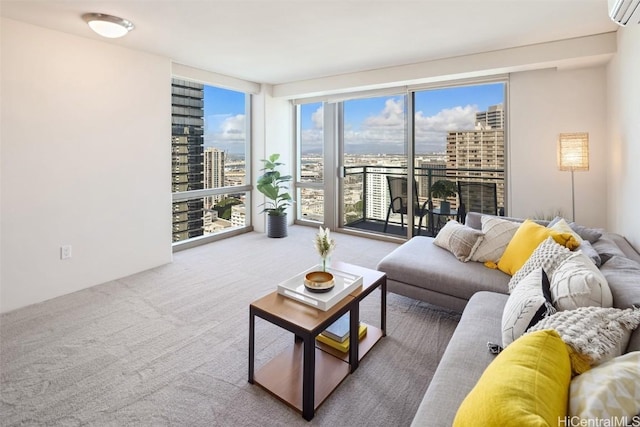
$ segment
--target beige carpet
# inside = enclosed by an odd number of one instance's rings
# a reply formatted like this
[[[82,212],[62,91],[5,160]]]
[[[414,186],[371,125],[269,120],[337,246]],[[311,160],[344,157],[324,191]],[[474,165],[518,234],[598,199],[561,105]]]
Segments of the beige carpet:
[[[170,426],[404,426],[409,425],[460,316],[392,293],[388,298],[388,335],[364,358],[357,371],[348,377],[318,410],[310,423],[259,387],[247,383],[248,335],[248,305],[255,299],[275,289],[276,284],[318,261],[311,242],[317,229],[294,225],[286,239],[270,239],[259,233],[247,234],[174,254],[174,263],[5,314],[0,317],[0,426],[24,425]],[[337,248],[333,258],[372,268],[397,245],[336,233]],[[259,319],[256,325],[256,364],[258,368],[293,339],[291,334]],[[375,292],[362,303],[361,318],[376,323],[379,317],[379,293]]]

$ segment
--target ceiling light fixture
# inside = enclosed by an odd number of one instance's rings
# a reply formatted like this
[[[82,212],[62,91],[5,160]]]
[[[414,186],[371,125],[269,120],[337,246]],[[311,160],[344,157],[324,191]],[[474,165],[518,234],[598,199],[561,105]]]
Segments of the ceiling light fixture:
[[[103,37],[112,38],[118,38],[125,35],[134,28],[133,22],[114,16],[98,13],[87,13],[82,16],[83,20],[88,23],[89,27],[95,32]]]

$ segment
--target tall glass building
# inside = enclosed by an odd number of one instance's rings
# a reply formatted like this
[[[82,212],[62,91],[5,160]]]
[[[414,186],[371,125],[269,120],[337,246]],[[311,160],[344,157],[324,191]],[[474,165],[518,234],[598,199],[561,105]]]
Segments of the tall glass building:
[[[172,135],[171,139],[172,159],[172,193],[204,189],[204,97],[203,84],[176,79],[172,79]],[[199,199],[177,202],[173,203],[173,241],[176,242],[203,235],[204,226],[203,219],[204,199]]]

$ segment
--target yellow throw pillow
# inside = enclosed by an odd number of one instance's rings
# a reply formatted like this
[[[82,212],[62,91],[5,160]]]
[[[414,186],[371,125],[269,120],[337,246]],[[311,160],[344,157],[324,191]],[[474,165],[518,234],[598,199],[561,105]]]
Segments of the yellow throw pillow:
[[[486,427],[501,426],[556,426],[560,420],[566,419],[571,377],[571,366],[567,347],[556,331],[550,330],[543,330],[520,337],[499,354],[487,368],[475,386],[466,397],[459,408],[453,423],[453,427],[481,426]]]
[[[526,219],[518,229],[509,243],[502,257],[497,264],[498,269],[512,276],[523,266],[540,243],[551,237],[559,244],[573,250],[579,245],[571,233],[561,233],[533,222],[533,221]]]

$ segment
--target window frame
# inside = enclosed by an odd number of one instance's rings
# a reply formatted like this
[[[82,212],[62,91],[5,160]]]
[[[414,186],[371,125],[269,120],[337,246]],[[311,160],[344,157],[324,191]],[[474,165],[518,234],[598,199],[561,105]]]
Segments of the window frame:
[[[252,157],[251,153],[252,149],[251,103],[254,95],[244,89],[238,89],[225,86],[210,81],[187,77],[173,73],[172,78],[196,82],[208,86],[244,93],[245,117],[245,177],[243,185],[239,185],[175,192],[171,193],[171,203],[202,199],[207,197],[243,193],[245,194],[245,223],[244,227],[239,227],[185,239],[177,242],[172,242],[172,250],[175,252],[248,232],[254,230],[251,222],[252,214]]]

